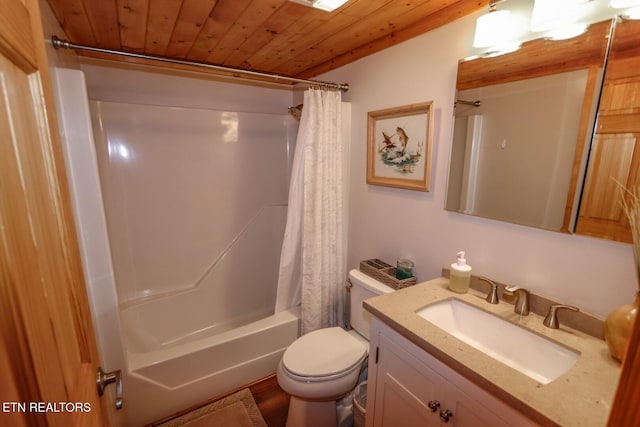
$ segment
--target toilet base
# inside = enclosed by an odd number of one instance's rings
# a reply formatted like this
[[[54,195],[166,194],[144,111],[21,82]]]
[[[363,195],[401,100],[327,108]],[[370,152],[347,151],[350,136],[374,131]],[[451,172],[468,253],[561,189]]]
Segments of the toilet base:
[[[328,401],[310,401],[291,396],[289,406],[286,427],[337,427],[336,414],[336,401],[332,400]]]

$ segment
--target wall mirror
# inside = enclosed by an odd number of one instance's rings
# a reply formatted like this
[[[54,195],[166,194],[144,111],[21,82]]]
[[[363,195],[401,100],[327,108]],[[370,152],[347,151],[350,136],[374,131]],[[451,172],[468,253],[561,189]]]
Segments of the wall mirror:
[[[447,210],[556,231],[572,232],[577,214],[577,203],[587,163],[587,155],[597,109],[611,20],[592,24],[583,35],[566,40],[538,39],[524,43],[517,51],[499,56],[460,60],[458,67],[453,138],[446,203]]]
[[[626,242],[632,242],[630,227],[620,203],[621,192],[618,185],[622,185],[629,189],[637,189],[640,184],[640,153],[637,146],[640,136],[640,20],[631,20],[617,17],[609,52],[598,112],[597,123],[591,147],[585,184],[576,229],[576,233]]]

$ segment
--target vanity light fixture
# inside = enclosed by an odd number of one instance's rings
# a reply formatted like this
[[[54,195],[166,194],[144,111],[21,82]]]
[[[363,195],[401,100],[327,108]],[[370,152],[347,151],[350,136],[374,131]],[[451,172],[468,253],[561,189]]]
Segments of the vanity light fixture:
[[[521,47],[521,42],[517,41],[511,41],[495,46],[494,46],[480,56],[486,58],[495,57],[516,51]]]
[[[610,0],[609,5],[610,7],[615,8],[631,8],[635,6],[640,6],[640,0]]]
[[[629,19],[640,19],[640,0],[610,0],[609,5],[611,8],[622,9],[628,9],[621,13],[625,17]]]
[[[289,1],[322,10],[327,12],[331,12],[336,9],[340,7],[349,0],[289,0]]]
[[[640,19],[640,6],[636,6],[631,8],[624,11],[623,16],[629,19],[636,20],[636,19]]]
[[[585,6],[590,0],[535,0],[532,14],[531,25],[532,32],[545,32],[545,36],[551,39],[567,39],[582,34],[588,26],[584,23],[580,22],[588,10]]]
[[[475,34],[473,46],[477,48],[483,48],[490,47],[499,49],[499,46],[510,43],[513,37],[513,24],[510,19],[510,11],[506,10],[497,10],[496,6],[499,1],[493,0],[489,3],[489,13],[488,13],[477,18]]]
[[[553,40],[564,40],[572,38],[582,34],[586,31],[588,25],[584,23],[575,23],[556,28],[547,32],[546,35],[547,38]]]

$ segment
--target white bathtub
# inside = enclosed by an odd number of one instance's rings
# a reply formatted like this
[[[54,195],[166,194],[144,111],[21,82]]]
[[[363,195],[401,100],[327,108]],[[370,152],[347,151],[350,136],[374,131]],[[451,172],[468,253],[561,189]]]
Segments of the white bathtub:
[[[114,386],[106,389],[113,427],[139,427],[276,372],[283,350],[298,337],[299,315],[295,310],[274,314],[280,250],[285,226],[290,163],[298,123],[286,114],[254,113],[93,101],[89,112],[83,74],[77,70],[58,69],[56,73],[66,157],[86,276],[102,366],[108,371],[121,369],[123,375],[124,409],[114,410]]]
[[[127,366],[124,378],[125,418],[124,426],[138,426],[154,421],[201,402],[274,373],[284,351],[299,335],[299,313],[297,309],[285,311],[237,326],[231,322],[227,325],[200,331],[187,337],[160,344],[156,338],[167,335],[160,322],[155,324],[159,329],[153,330],[153,323],[147,324],[148,329],[140,334],[141,314],[150,307],[137,305],[121,310],[121,319]],[[181,323],[185,319],[175,319],[175,323]],[[248,319],[235,319],[242,323]]]

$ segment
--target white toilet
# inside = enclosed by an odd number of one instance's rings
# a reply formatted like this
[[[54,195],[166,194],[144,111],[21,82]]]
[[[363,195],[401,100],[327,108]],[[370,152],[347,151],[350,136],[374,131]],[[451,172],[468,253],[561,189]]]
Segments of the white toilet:
[[[361,370],[368,354],[370,323],[370,314],[362,306],[363,300],[379,295],[391,292],[392,288],[354,269],[350,271],[349,278],[352,285],[350,296],[350,323],[353,330],[347,331],[339,327],[326,328],[314,331],[299,338],[291,344],[285,352],[278,366],[277,373],[277,380],[282,389],[291,395],[286,427],[336,427],[336,400],[344,396],[355,388]]]

